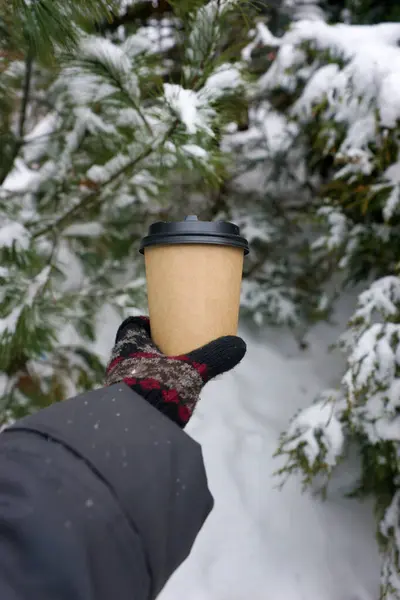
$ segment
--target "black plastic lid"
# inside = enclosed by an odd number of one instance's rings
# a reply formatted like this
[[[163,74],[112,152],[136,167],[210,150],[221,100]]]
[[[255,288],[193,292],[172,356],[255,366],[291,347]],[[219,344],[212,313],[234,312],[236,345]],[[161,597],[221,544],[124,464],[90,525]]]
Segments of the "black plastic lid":
[[[211,222],[205,221],[199,221],[196,216],[192,215],[186,217],[184,221],[176,222],[155,222],[149,228],[148,235],[142,239],[139,251],[143,254],[145,248],[156,245],[185,244],[213,244],[237,247],[243,249],[246,256],[249,252],[249,246],[247,240],[240,235],[240,230],[238,226],[230,222],[220,221]]]

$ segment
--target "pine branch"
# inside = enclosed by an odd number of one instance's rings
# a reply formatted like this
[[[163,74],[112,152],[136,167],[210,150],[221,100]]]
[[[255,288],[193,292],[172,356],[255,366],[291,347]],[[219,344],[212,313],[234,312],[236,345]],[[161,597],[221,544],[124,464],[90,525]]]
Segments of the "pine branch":
[[[61,227],[65,227],[75,215],[89,208],[93,202],[97,200],[101,191],[96,189],[82,200],[81,202],[73,207],[58,219],[58,220],[34,233],[32,237],[35,239],[51,231],[58,231]],[[133,168],[150,155],[154,150],[154,143],[150,145],[141,153],[126,165],[125,165],[117,171],[106,181],[102,183],[102,187],[106,187],[117,179],[129,169]],[[160,146],[163,146],[168,139],[172,134],[178,122],[177,119],[167,131],[160,142]],[[104,197],[99,203],[106,200],[108,198]]]
[[[34,49],[37,61],[53,65],[58,49],[70,50],[76,47],[82,28],[86,30],[93,30],[94,25],[101,19],[106,18],[111,19],[111,14],[116,4],[116,0],[70,0],[66,2],[62,0],[35,0],[28,2],[24,0],[11,0],[0,4],[0,13],[9,25],[11,42],[14,48]]]
[[[31,85],[33,64],[33,57],[31,53],[27,53],[25,61],[25,70],[22,99],[21,108],[18,123],[18,129],[17,136],[14,140],[13,146],[9,160],[6,165],[0,176],[0,184],[1,186],[12,169],[19,152],[23,144],[25,125]]]
[[[153,133],[151,127],[142,111],[139,103],[135,101],[132,97],[127,91],[118,75],[113,70],[109,68],[103,63],[98,63],[91,59],[84,59],[83,64],[89,67],[88,71],[91,72],[97,68],[99,68],[103,71],[105,71],[106,77],[112,81],[112,82],[121,93],[127,101],[137,112],[140,119],[150,135]]]

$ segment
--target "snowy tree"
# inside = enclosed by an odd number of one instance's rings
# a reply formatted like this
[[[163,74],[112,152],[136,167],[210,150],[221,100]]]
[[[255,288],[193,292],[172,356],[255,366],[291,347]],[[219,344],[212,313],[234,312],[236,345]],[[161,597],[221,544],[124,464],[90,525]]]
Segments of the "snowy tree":
[[[325,493],[333,470],[347,452],[350,442],[356,442],[360,450],[361,470],[359,481],[351,495],[358,496],[373,495],[376,500],[376,511],[378,523],[378,538],[382,552],[382,598],[399,598],[400,587],[399,570],[399,516],[398,489],[400,470],[399,450],[400,432],[400,361],[399,357],[400,343],[400,277],[388,276],[377,280],[359,296],[358,305],[339,344],[347,359],[347,367],[340,390],[326,390],[312,405],[295,416],[289,428],[282,436],[278,454],[286,456],[287,460],[279,474],[301,472],[305,486],[312,484],[316,478]]]
[[[2,54],[1,102],[9,109],[2,113],[0,216],[1,287],[0,310],[0,370],[3,374],[2,419],[14,417],[101,381],[104,367],[89,347],[96,334],[96,319],[104,305],[111,305],[123,315],[126,308],[142,312],[145,308],[143,261],[138,253],[139,242],[151,221],[180,218],[189,211],[212,217],[229,164],[229,157],[220,146],[221,134],[244,104],[243,81],[237,47],[247,39],[243,11],[235,2],[193,2],[170,5],[171,13],[155,23],[151,13],[144,19],[134,17],[114,30],[106,25],[127,14],[137,3],[115,2],[107,22],[101,19],[109,3],[99,4],[90,21],[91,3],[52,3],[50,14],[48,2],[14,3],[1,14],[3,24],[23,7],[16,35]],[[54,31],[57,19],[67,23],[61,37],[48,35],[41,39],[42,30]],[[244,41],[229,28],[241,20]],[[180,59],[171,64],[170,50],[176,47]],[[175,62],[179,71],[179,84],[174,80]],[[23,49],[15,55],[19,43]]]
[[[313,405],[297,414],[282,437],[278,453],[288,459],[279,474],[302,473],[304,485],[319,484],[326,491],[332,471],[346,454],[350,444],[356,442],[361,458],[361,476],[353,495],[373,494],[376,501],[379,540],[382,551],[382,598],[400,598],[398,509],[399,463],[399,353],[400,283],[398,267],[399,179],[399,87],[398,82],[400,25],[392,23],[366,27],[343,25],[328,26],[323,20],[299,21],[278,41],[262,26],[257,33],[269,52],[274,52],[270,66],[258,83],[259,92],[270,106],[268,114],[279,113],[284,128],[294,132],[290,143],[280,136],[277,146],[279,153],[283,139],[283,168],[279,183],[290,174],[297,176],[293,197],[298,202],[307,187],[312,186],[307,235],[311,265],[322,277],[322,285],[335,281],[335,291],[340,290],[337,281],[348,285],[364,282],[367,287],[358,299],[358,306],[338,344],[346,356],[347,367],[339,389],[324,391]],[[302,201],[295,209],[304,215]]]
[[[242,226],[252,245],[252,252],[248,262],[247,278],[243,285],[243,307],[246,313],[252,314],[258,324],[265,322],[292,326],[301,335],[305,324],[328,315],[329,307],[322,285],[333,268],[330,262],[316,270],[311,245],[312,223],[309,216],[313,210],[321,177],[317,169],[313,174],[309,164],[303,126],[291,114],[285,86],[292,89],[294,82],[290,81],[289,66],[290,54],[284,59],[284,51],[279,51],[282,40],[272,34],[263,22],[257,22],[251,42],[241,53],[253,76],[261,75],[248,89],[250,101],[248,125],[243,131],[237,130],[225,136],[225,144],[236,156],[236,174],[226,192],[234,217]],[[274,84],[268,82],[276,76]],[[292,67],[294,73],[298,65]]]

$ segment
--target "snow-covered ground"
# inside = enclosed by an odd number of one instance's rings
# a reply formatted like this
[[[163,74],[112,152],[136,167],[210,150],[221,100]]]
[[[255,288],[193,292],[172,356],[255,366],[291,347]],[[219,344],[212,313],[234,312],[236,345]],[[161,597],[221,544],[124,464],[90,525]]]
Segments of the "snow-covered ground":
[[[236,371],[206,386],[201,404],[187,429],[202,444],[211,489],[215,499],[215,507],[199,535],[189,558],[174,575],[160,596],[162,600],[378,600],[379,562],[374,535],[374,523],[370,504],[342,498],[357,473],[354,465],[345,465],[334,481],[328,498],[325,503],[308,493],[302,495],[300,481],[293,476],[280,491],[273,473],[282,463],[272,457],[278,442],[278,437],[296,410],[309,404],[316,393],[336,382],[343,366],[339,357],[328,352],[327,346],[334,342],[341,327],[323,324],[316,327],[309,337],[310,349],[300,352],[291,338],[280,330],[251,331],[243,325],[241,333],[247,340],[249,348],[245,359]],[[344,297],[340,309],[339,325],[343,325],[344,320],[351,308],[349,298]]]

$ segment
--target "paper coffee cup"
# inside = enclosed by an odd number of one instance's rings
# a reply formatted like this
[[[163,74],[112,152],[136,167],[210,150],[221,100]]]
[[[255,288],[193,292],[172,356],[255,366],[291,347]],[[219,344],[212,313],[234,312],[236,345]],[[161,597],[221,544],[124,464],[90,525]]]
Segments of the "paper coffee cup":
[[[149,233],[141,242],[140,251],[145,257],[148,302],[152,339],[164,354],[171,356],[187,353],[223,335],[236,335],[238,326],[240,295],[244,255],[249,253],[248,241],[240,235],[239,227],[231,223],[222,221],[210,222],[198,221],[196,216],[190,216],[181,222],[157,222],[150,226]]]

